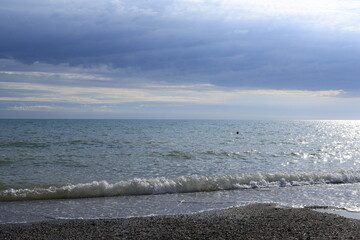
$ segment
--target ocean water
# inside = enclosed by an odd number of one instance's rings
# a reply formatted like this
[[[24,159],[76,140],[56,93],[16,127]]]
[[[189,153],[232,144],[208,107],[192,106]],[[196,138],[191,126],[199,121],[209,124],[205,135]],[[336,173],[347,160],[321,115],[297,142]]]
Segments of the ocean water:
[[[8,120],[2,119],[0,123],[0,204],[0,222],[37,221],[46,219],[118,217],[189,213],[242,205],[257,202],[274,202],[286,207],[329,206],[344,208],[350,211],[360,212],[360,132],[360,121],[252,121],[208,120]]]

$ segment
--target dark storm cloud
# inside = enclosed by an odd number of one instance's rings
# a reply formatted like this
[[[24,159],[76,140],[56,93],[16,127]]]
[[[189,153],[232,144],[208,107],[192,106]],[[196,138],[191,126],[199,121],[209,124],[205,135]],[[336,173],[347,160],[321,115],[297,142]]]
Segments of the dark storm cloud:
[[[350,90],[360,88],[357,79],[360,73],[358,63],[360,59],[359,32],[316,30],[301,26],[297,20],[273,18],[255,19],[249,18],[231,19],[225,14],[218,14],[218,4],[213,0],[210,4],[179,1],[70,1],[60,0],[56,1],[3,1],[0,10],[0,28],[1,32],[0,57],[12,59],[28,64],[39,62],[51,64],[68,64],[72,66],[92,67],[104,64],[119,69],[133,69],[141,78],[154,71],[158,80],[171,82],[176,81],[207,82],[218,85],[258,88],[305,89],[309,90],[336,89]],[[238,15],[247,14],[238,9]]]

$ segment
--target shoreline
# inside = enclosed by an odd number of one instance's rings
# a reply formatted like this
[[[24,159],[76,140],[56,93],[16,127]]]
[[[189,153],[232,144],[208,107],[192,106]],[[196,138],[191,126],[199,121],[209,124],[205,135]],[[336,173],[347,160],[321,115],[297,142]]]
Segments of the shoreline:
[[[115,219],[77,220],[56,220],[34,223],[13,223],[0,225],[0,239],[290,239],[304,239],[308,238],[325,239],[333,238],[338,239],[360,239],[360,220],[346,218],[338,215],[318,212],[308,208],[277,208],[275,204],[253,204],[245,206],[237,207],[222,210],[218,210],[189,215],[177,215],[123,218]]]

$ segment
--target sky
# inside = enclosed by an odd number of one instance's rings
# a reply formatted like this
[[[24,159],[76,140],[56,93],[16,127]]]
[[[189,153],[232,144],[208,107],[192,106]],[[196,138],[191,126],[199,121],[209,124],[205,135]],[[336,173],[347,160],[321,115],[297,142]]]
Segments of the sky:
[[[360,119],[360,0],[304,0],[300,1],[286,0],[135,0],[1,0],[0,7],[0,118],[117,118],[166,119]]]

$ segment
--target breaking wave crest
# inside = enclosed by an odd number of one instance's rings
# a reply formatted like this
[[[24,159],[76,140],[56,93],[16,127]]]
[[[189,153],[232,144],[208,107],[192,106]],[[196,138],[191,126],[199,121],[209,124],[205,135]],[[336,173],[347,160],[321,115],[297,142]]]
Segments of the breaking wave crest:
[[[90,183],[69,185],[58,187],[23,189],[9,189],[0,192],[0,201],[42,200],[53,199],[68,199],[98,197],[123,196],[175,193],[183,193],[207,191],[229,190],[242,189],[271,188],[322,184],[356,183],[360,182],[360,171],[342,171],[342,172],[315,174],[304,173],[298,174],[247,174],[216,176],[200,176],[196,175],[190,176],[184,176],[173,179],[164,178],[164,177],[148,179],[137,178],[130,180],[117,182],[112,184],[105,181],[95,181]]]

